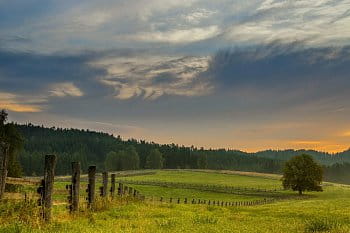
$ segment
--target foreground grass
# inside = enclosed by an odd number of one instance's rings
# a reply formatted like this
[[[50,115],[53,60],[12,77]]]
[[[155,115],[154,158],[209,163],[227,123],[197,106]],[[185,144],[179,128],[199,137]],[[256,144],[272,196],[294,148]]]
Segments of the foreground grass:
[[[53,216],[53,223],[46,225],[36,222],[36,211],[29,206],[24,207],[7,204],[0,205],[0,232],[46,233],[53,232],[80,232],[84,233],[95,232],[143,232],[147,233],[162,232],[221,232],[258,233],[279,233],[294,232],[298,233],[317,232],[346,233],[350,231],[350,188],[343,186],[328,185],[322,193],[308,193],[310,198],[299,200],[291,199],[261,206],[239,207],[223,207],[202,205],[168,204],[156,202],[143,202],[120,200],[108,204],[108,208],[103,208],[95,212],[83,211],[73,217],[67,213],[64,205],[55,206]],[[196,190],[186,190],[147,186],[137,187],[144,192],[151,194],[157,192],[165,196],[169,191],[171,195],[181,195],[184,191],[188,195],[193,195],[198,198],[207,195],[214,198],[229,194],[214,193],[210,194]],[[222,176],[218,177],[202,173],[202,179],[215,180],[222,179]],[[233,176],[232,180],[222,181],[228,183],[232,182],[243,183],[239,179]],[[269,185],[277,180],[262,179]],[[196,182],[200,182],[196,176],[201,173],[192,173]],[[182,182],[187,182],[190,178],[183,179],[187,174],[182,174]],[[174,174],[169,174],[166,179],[174,179]],[[250,183],[260,182],[250,177]],[[145,177],[131,177],[140,179]],[[244,182],[248,181],[245,176]]]

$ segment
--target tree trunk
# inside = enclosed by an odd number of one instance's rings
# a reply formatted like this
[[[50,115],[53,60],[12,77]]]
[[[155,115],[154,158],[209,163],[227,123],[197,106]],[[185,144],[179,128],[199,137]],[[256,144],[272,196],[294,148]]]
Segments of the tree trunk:
[[[8,171],[8,165],[9,155],[9,151],[8,153],[9,147],[4,143],[0,142],[0,200],[2,199],[5,191],[6,180]]]
[[[302,190],[299,190],[299,195],[302,195]]]

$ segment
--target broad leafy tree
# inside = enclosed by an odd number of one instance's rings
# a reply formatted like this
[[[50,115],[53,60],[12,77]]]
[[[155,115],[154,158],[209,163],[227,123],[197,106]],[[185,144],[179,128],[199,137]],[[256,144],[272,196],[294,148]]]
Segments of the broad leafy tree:
[[[161,153],[158,149],[152,149],[147,157],[146,162],[146,168],[151,169],[162,169],[163,167],[163,157]]]
[[[110,171],[114,171],[121,170],[120,158],[119,154],[113,151],[111,151],[107,154],[105,162],[105,166],[106,170]]]
[[[291,159],[285,164],[283,176],[282,181],[284,189],[291,189],[295,191],[298,191],[301,196],[304,191],[322,191],[321,183],[323,176],[323,171],[321,166],[316,163],[310,155],[303,154],[303,155],[296,156]]]
[[[135,170],[139,169],[140,165],[140,159],[135,147],[133,146],[128,146],[125,151],[126,156],[124,158],[124,163],[123,170]]]

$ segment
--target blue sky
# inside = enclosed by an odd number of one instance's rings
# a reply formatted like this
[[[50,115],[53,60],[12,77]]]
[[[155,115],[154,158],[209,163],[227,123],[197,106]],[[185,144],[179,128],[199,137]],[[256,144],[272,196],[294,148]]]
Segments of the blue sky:
[[[329,151],[341,151],[350,147],[349,97],[350,79],[350,1],[313,0],[283,1],[266,0],[236,1],[183,0],[169,1],[153,0],[103,1],[44,1],[40,0],[0,1],[0,106],[9,110],[10,120],[65,127],[89,128],[119,134],[125,138],[131,137],[165,143],[174,143],[216,148],[231,148],[252,151],[267,149],[306,148]]]

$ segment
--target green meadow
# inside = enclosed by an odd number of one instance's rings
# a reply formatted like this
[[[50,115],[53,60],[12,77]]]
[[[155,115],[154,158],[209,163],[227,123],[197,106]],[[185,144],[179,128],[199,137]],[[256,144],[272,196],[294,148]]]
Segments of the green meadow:
[[[68,182],[57,179],[55,186],[53,221],[49,224],[41,223],[37,208],[34,203],[28,203],[8,201],[0,204],[0,232],[31,232],[35,233],[48,232],[139,232],[151,233],[158,232],[226,232],[249,233],[330,232],[335,233],[350,232],[350,186],[329,183],[325,183],[323,192],[306,193],[301,199],[296,193],[281,190],[281,181],[274,176],[254,174],[224,174],[220,172],[206,172],[174,170],[169,172],[162,170],[152,174],[133,176],[118,176],[117,180],[124,180],[128,185],[140,191],[146,198],[145,202],[126,197],[108,201],[98,200],[98,208],[94,211],[90,211],[85,208],[85,180],[81,186],[81,211],[73,216],[67,211],[65,200],[67,195],[64,187]],[[182,204],[169,203],[169,198],[182,198],[208,200],[233,201],[239,201],[258,200],[275,196],[275,193],[254,191],[233,193],[208,191],[198,189],[178,188],[179,184],[196,184],[200,187],[208,185],[217,185],[232,187],[262,189],[277,189],[278,197],[274,203],[251,206],[215,206],[204,204]],[[151,183],[155,185],[145,185],[131,184],[136,181]],[[158,186],[156,182],[167,182],[169,187]],[[164,201],[160,202],[159,197],[163,197]],[[176,188],[170,185],[176,183]]]

